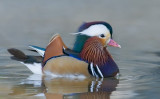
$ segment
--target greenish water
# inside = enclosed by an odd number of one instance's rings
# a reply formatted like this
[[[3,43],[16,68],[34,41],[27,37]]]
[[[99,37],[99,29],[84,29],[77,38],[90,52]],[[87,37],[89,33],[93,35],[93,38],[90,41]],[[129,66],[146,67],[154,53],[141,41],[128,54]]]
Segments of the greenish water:
[[[72,0],[64,0],[60,1],[48,0],[47,1],[41,0],[1,0],[0,3],[0,99],[52,99],[50,98],[59,99],[133,99],[159,99],[160,87],[159,85],[160,81],[160,43],[160,38],[159,28],[160,24],[159,20],[160,14],[158,10],[160,7],[160,0],[154,0],[151,1],[147,0],[114,0],[110,1],[104,0],[99,1],[95,0],[82,0],[78,1]],[[26,50],[30,44],[45,47],[54,33],[60,33],[67,46],[72,47],[74,40],[74,36],[69,34],[75,32],[80,24],[85,21],[94,21],[97,20],[101,20],[109,22],[113,28],[113,39],[122,45],[122,49],[110,48],[109,49],[120,69],[120,75],[119,79],[108,78],[102,79],[87,79],[83,80],[73,79],[53,79],[43,78],[38,75],[33,75],[25,66],[18,62],[10,59],[11,55],[7,52],[7,48],[13,47],[18,48],[31,55],[34,54]]]

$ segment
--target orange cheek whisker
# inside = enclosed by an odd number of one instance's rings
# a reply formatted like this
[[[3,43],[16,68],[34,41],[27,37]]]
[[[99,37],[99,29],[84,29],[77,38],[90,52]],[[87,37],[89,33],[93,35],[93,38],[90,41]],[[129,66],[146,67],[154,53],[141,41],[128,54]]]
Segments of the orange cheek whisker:
[[[86,41],[85,45],[84,43],[84,46],[80,54],[81,59],[82,59],[90,63],[93,63],[95,65],[99,65],[99,66],[103,65],[106,61],[108,57],[108,53],[105,53],[108,51],[104,51],[107,49],[105,48],[104,48],[101,41],[99,41],[101,40],[95,37],[93,37]]]

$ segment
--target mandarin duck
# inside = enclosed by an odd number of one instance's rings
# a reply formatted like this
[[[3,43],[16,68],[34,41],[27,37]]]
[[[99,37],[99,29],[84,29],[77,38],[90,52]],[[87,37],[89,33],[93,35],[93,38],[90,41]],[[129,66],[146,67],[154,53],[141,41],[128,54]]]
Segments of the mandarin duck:
[[[95,77],[99,78],[108,77],[113,77],[119,73],[119,69],[113,58],[107,49],[108,46],[117,47],[122,47],[112,39],[112,35],[113,33],[111,25],[109,23],[101,21],[96,21],[98,22],[89,22],[82,24],[79,28],[77,33],[71,33],[77,36],[76,37],[76,38],[73,49],[69,49],[64,43],[60,35],[58,34],[54,35],[47,46],[46,49],[39,47],[35,46],[31,46],[29,47],[36,51],[44,58],[40,58],[28,56],[24,54],[24,53],[17,49],[8,49],[9,52],[17,58],[22,60],[21,64],[22,63],[28,67],[33,73],[37,74],[41,74],[50,75],[54,77],[83,77],[81,78],[90,77]],[[37,62],[41,62],[41,64],[39,63]],[[29,61],[32,60],[32,62]]]

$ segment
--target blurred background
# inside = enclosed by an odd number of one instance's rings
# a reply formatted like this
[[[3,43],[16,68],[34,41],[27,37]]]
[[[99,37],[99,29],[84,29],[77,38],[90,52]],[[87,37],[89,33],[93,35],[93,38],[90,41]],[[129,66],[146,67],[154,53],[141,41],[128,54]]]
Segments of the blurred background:
[[[159,23],[160,12],[157,10],[160,9],[160,4],[159,0],[151,0],[153,1],[145,0],[113,0],[111,1],[107,0],[103,0],[99,1],[95,0],[58,0],[60,1],[52,0],[10,0],[0,0],[0,47],[13,47],[15,46],[22,47],[26,46],[30,44],[38,45],[44,47],[46,46],[51,36],[55,33],[60,33],[63,37],[64,41],[69,42],[67,45],[71,46],[70,42],[72,42],[73,36],[68,33],[76,32],[78,27],[84,22],[97,21],[107,21],[112,25],[114,33],[114,39],[119,42],[124,49],[126,46],[134,49],[139,47],[147,49],[145,50],[159,49],[159,31],[160,21]]]
[[[160,61],[160,19],[160,1],[158,0],[0,0],[0,79],[0,89],[7,89],[5,92],[0,90],[0,95],[7,96],[10,91],[12,92],[11,88],[18,82],[24,79],[24,75],[18,76],[16,75],[22,74],[29,75],[28,69],[18,62],[11,61],[10,56],[7,52],[6,49],[11,47],[23,49],[27,49],[29,45],[35,45],[43,47],[46,47],[50,39],[55,33],[59,33],[62,37],[67,46],[71,47],[73,46],[75,35],[68,34],[76,32],[78,27],[84,22],[97,21],[105,21],[111,24],[113,28],[113,39],[119,43],[122,47],[121,49],[109,48],[109,50],[112,54],[117,64],[119,65],[121,74],[120,81],[118,85],[117,90],[110,96],[114,99],[139,99],[145,99],[149,98],[156,99],[159,97],[160,87],[159,89]],[[18,79],[17,82],[13,82],[15,78]],[[9,79],[6,77],[10,77],[11,75],[14,76]]]

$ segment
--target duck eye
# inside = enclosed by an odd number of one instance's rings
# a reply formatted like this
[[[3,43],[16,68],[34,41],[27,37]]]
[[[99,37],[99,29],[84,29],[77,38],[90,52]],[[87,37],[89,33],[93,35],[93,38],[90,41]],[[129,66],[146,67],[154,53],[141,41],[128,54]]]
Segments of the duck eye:
[[[106,36],[104,34],[100,34],[101,39],[102,38]]]

